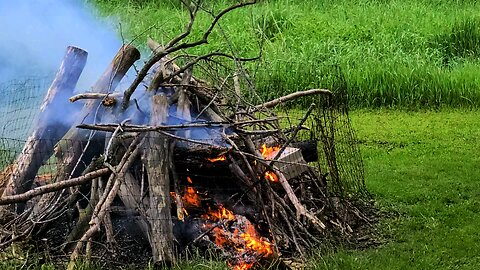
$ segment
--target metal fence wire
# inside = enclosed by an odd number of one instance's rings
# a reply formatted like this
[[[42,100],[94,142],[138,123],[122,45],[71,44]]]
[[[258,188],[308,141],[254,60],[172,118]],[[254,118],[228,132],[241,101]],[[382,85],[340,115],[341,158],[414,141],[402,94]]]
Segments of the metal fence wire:
[[[185,147],[185,142],[176,143],[176,152],[172,155],[163,155],[162,158],[174,158],[174,162],[168,163],[163,160],[146,159],[159,156],[147,154],[161,150],[162,140],[148,138],[143,138],[149,142],[142,145],[140,159],[131,163],[120,186],[109,211],[120,217],[104,222],[115,227],[116,236],[133,243],[138,241],[128,228],[137,226],[141,228],[146,224],[138,216],[147,215],[150,210],[141,208],[148,204],[144,202],[147,193],[151,193],[146,180],[149,163],[159,167],[173,163],[175,175],[170,175],[178,185],[170,187],[173,206],[178,198],[190,206],[183,209],[177,209],[175,216],[187,218],[196,216],[211,220],[206,211],[215,211],[227,206],[236,208],[235,215],[240,214],[251,220],[259,219],[259,206],[245,204],[240,208],[232,198],[249,196],[249,190],[231,180],[240,177],[234,174],[231,165],[219,165],[215,159],[221,157],[222,152],[215,149],[206,150],[212,160],[206,162],[200,158],[206,153],[205,148]],[[15,170],[16,166],[36,166],[41,168],[33,174],[20,176],[25,180],[15,190],[23,192],[51,183],[80,176],[95,170],[92,160],[108,158],[114,167],[122,161],[113,157],[102,156],[108,143],[111,133],[82,130],[79,141],[63,140],[53,142],[46,139],[25,144],[31,132],[41,103],[49,84],[49,78],[43,77],[5,83],[0,86],[3,98],[0,102],[0,194],[11,187],[6,184],[11,178],[20,177],[11,174],[16,171],[24,172],[29,170]],[[350,199],[365,198],[368,194],[364,183],[363,165],[356,138],[349,119],[346,94],[338,90],[333,97],[324,95],[298,102],[302,104],[315,103],[312,113],[305,119],[306,108],[287,105],[276,108],[280,126],[288,131],[299,130],[291,144],[312,157],[305,157],[309,165],[319,171],[329,196]],[[49,246],[60,246],[78,239],[82,235],[69,229],[79,225],[83,210],[86,214],[102,198],[92,191],[106,189],[110,183],[104,174],[86,185],[68,187],[65,194],[57,192],[49,196],[33,197],[26,202],[17,204],[13,213],[22,213],[14,221],[25,226],[26,234],[37,221],[56,220],[60,214],[67,216],[57,222],[66,226],[56,226],[55,230],[46,232],[51,236]],[[292,186],[307,197],[314,197],[319,194],[302,190],[308,181],[315,182],[304,169],[296,172],[297,167],[293,166],[283,173],[289,176]],[[193,222],[175,225],[174,230],[199,232],[200,223]],[[110,145],[110,149],[120,157],[127,151],[128,145]],[[43,145],[27,160],[19,161],[19,156],[29,156],[30,144]],[[237,216],[238,228],[249,226],[250,222]],[[176,240],[187,246],[192,239],[180,236]],[[214,136],[215,130],[199,129],[201,134],[205,133]],[[72,201],[76,201],[75,212],[69,206]],[[55,205],[56,211],[48,211],[49,205]],[[125,141],[130,143],[137,139],[125,137]],[[125,207],[138,213],[125,212]],[[275,142],[268,142],[268,147],[275,146]],[[157,218],[161,218],[166,213],[158,213]],[[158,173],[169,171],[162,167]],[[69,193],[80,197],[64,196]],[[22,228],[15,227],[16,230],[23,233]],[[4,235],[3,240],[14,236]],[[278,230],[284,230],[279,222]],[[111,237],[106,227],[107,238]],[[253,202],[259,198],[248,198]],[[79,152],[86,157],[79,158]],[[256,188],[270,188],[266,185]],[[257,226],[261,232],[260,220]],[[23,218],[26,222],[17,222]],[[4,228],[10,228],[7,222]],[[186,154],[181,149],[188,149]],[[307,177],[300,178],[303,173]]]

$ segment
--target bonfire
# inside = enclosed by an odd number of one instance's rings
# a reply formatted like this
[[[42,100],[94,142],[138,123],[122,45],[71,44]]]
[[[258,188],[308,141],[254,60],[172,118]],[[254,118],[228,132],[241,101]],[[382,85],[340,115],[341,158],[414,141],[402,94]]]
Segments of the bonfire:
[[[123,45],[90,92],[74,95],[73,91],[87,59],[87,51],[74,47],[67,48],[63,61],[44,99],[34,130],[14,162],[4,169],[1,179],[3,193],[0,199],[0,248],[17,241],[31,239],[48,239],[49,231],[62,230],[61,251],[69,254],[72,269],[75,261],[85,256],[89,260],[99,248],[98,241],[112,246],[121,245],[119,231],[127,233],[138,232],[148,245],[153,262],[162,265],[175,263],[188,249],[215,250],[234,269],[249,269],[258,264],[277,262],[286,257],[306,256],[309,249],[317,247],[331,231],[347,234],[352,233],[352,217],[362,217],[358,210],[343,200],[350,191],[342,182],[342,170],[338,165],[342,156],[337,154],[335,132],[336,97],[327,89],[314,89],[297,92],[270,101],[253,103],[252,97],[255,90],[241,62],[256,60],[217,52],[196,56],[179,54],[182,50],[206,44],[213,29],[224,15],[255,2],[243,2],[233,5],[212,16],[212,22],[199,40],[187,41],[200,5],[186,5],[191,19],[184,32],[163,45],[149,39],[148,44],[154,55],[143,65],[128,89],[117,89],[120,81],[140,56],[140,52],[131,44]],[[298,99],[310,100],[310,106],[297,119],[277,113],[282,106]],[[203,65],[224,65],[233,67],[229,75],[200,79],[193,74]],[[52,121],[52,108],[61,106],[69,114],[75,114],[76,120],[68,124]],[[363,183],[360,174],[354,182]]]

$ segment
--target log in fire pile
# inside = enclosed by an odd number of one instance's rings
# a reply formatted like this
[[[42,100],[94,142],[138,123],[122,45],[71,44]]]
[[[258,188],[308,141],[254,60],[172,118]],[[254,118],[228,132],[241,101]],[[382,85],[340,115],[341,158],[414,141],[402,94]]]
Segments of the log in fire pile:
[[[63,61],[44,99],[32,133],[13,162],[4,165],[0,185],[3,192],[0,202],[0,247],[5,248],[18,241],[41,239],[69,256],[73,268],[77,259],[94,257],[108,246],[114,255],[116,249],[121,250],[125,235],[133,235],[146,241],[153,263],[162,265],[175,263],[187,250],[213,251],[224,258],[233,269],[247,269],[283,258],[308,255],[311,248],[321,246],[328,235],[351,235],[363,215],[346,199],[354,195],[352,185],[346,185],[341,168],[351,157],[341,157],[336,148],[336,97],[329,90],[315,89],[297,92],[266,102],[252,102],[256,97],[251,79],[242,68],[242,62],[253,60],[218,52],[197,56],[178,54],[184,50],[206,44],[213,29],[226,13],[255,2],[243,2],[231,6],[212,16],[212,23],[199,40],[187,41],[200,5],[187,5],[191,19],[184,32],[163,45],[149,39],[148,44],[153,53],[126,89],[117,89],[120,81],[141,55],[133,45],[123,45],[103,74],[87,93],[74,95],[73,91],[86,62],[88,52],[76,47],[67,48]],[[201,79],[194,76],[195,70],[228,65],[233,66],[230,75]],[[316,102],[292,116],[278,109],[289,102],[307,98]],[[59,107],[65,115],[76,115],[72,121],[57,121]],[[363,178],[359,175],[353,182],[356,188],[363,187]]]

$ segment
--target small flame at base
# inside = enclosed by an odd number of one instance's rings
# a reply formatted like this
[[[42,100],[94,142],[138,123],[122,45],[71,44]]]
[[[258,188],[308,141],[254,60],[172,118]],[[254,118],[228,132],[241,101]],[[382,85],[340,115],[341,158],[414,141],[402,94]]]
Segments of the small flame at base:
[[[238,265],[234,265],[233,268],[235,270],[247,270],[251,268],[252,266],[253,268],[254,263],[243,263],[245,264]]]
[[[231,254],[236,254],[228,264],[235,270],[247,270],[251,268],[259,258],[266,258],[273,254],[273,245],[267,238],[260,236],[255,227],[246,217],[240,215],[236,215],[231,211],[220,205],[217,209],[211,210],[202,216],[202,218],[216,223],[207,223],[204,229],[212,231],[209,234],[217,246]]]

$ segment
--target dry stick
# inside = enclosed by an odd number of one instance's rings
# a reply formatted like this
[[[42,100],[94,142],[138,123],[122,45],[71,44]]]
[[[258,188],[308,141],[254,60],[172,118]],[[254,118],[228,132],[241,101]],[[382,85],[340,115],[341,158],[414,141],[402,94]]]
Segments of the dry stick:
[[[103,222],[105,229],[105,233],[107,241],[107,243],[112,244],[115,242],[113,228],[113,226],[110,214],[110,210],[108,208],[103,218]],[[92,239],[89,239],[89,243],[91,240]]]
[[[284,143],[280,149],[271,161],[270,160],[269,166],[273,166],[274,164],[293,140],[295,139],[298,133],[302,128],[302,126],[308,118],[312,112],[315,107],[315,103],[312,103],[308,109],[304,116],[298,124],[296,128],[294,129],[293,133],[288,140]]]
[[[202,145],[206,145],[211,147],[209,148],[215,148],[220,150],[221,151],[227,151],[231,148],[219,146],[215,145],[215,146],[210,143],[211,142],[206,142],[190,139],[188,139],[178,136],[172,134],[164,131],[159,131],[157,132],[165,136],[178,140],[192,143]]]
[[[145,208],[149,208],[149,202],[143,199],[142,191],[142,187],[131,173],[127,172],[124,178],[124,182],[121,184],[119,196],[122,201],[127,209],[130,209],[134,211],[139,213],[143,218],[147,217]],[[142,228],[146,227],[142,225]]]
[[[214,96],[209,102],[198,114],[195,119],[195,121],[200,118],[203,114],[204,113],[214,104],[214,102],[218,95],[219,91],[217,91]]]
[[[330,90],[324,89],[311,89],[309,90],[301,91],[290,94],[270,101],[259,105],[255,106],[255,109],[260,110],[266,108],[271,108],[276,106],[282,103],[302,97],[312,95],[324,94],[332,96],[333,94]]]
[[[61,165],[58,169],[57,179],[67,179],[78,172],[78,165],[84,163],[88,163],[88,159],[84,160],[85,157],[90,158],[91,154],[86,154],[87,150],[93,152],[97,149],[86,148],[83,144],[85,139],[88,139],[87,147],[90,143],[92,136],[84,131],[72,127],[63,138],[57,146],[55,154]],[[110,64],[103,74],[92,88],[92,92],[107,93],[114,90],[120,81],[132,65],[140,56],[139,50],[129,45],[124,45],[119,50]],[[93,122],[96,120],[96,112],[99,108],[100,101],[96,100],[90,100],[84,105],[77,123],[84,121]],[[36,209],[33,214],[36,215],[44,206],[49,204],[50,199],[48,196],[41,199],[41,202],[36,205]]]
[[[290,236],[291,236],[295,246],[296,246],[297,250],[302,258],[305,258],[304,250],[298,243],[295,231],[289,221],[288,216],[284,209],[281,207],[277,207],[279,210],[280,215],[282,216],[285,221],[290,232]]]
[[[275,117],[270,118],[253,120],[241,121],[232,123],[227,121],[219,120],[221,121],[209,121],[195,122],[176,125],[157,125],[153,126],[141,125],[131,125],[123,124],[122,127],[123,132],[142,132],[167,130],[186,129],[205,127],[234,127],[259,123],[266,122],[275,121],[279,119]],[[82,129],[86,129],[102,131],[113,132],[118,128],[118,124],[80,124],[75,127]]]
[[[110,190],[105,189],[107,194],[104,199],[102,198],[100,199],[96,206],[90,222],[90,228],[86,231],[82,237],[77,243],[74,250],[70,256],[70,260],[69,269],[73,269],[74,265],[74,261],[78,258],[80,251],[84,243],[90,239],[100,228],[101,222],[105,216],[119,189],[122,181],[125,174],[138,156],[140,150],[137,144],[133,151],[127,151],[124,155],[121,162],[116,167],[118,171],[111,174],[110,179],[115,182]]]
[[[99,186],[97,195],[94,204],[90,205],[88,211],[88,216],[82,217],[80,222],[77,226],[78,228],[83,227],[79,230],[83,231],[76,230],[78,231],[70,235],[68,239],[75,240],[79,238],[84,232],[83,226],[87,226],[89,224],[86,222],[93,220],[93,217],[98,214],[100,210],[100,206],[103,204],[106,199],[115,179],[115,174],[117,170],[113,168],[113,173],[109,178],[105,186],[102,181],[98,181]],[[119,164],[117,166],[120,168],[126,161],[128,157],[127,153],[133,152],[141,140],[141,136],[137,136],[130,145]]]
[[[315,227],[319,227],[316,229],[325,229],[325,225],[316,217],[305,208],[295,194],[292,188],[283,174],[280,170],[273,166],[267,166],[267,168],[274,171],[277,175],[280,183],[286,192],[289,199],[294,206],[297,212],[297,219],[301,219],[301,216],[305,216]],[[257,149],[249,137],[245,137],[245,141],[250,150],[256,154],[258,158],[262,158],[262,156]]]
[[[189,43],[188,42],[177,44],[187,37],[190,33],[194,22],[199,5],[195,5],[195,10],[191,12],[190,21],[187,26],[184,32],[179,35],[170,41],[165,47],[165,48],[158,52],[151,58],[146,62],[144,66],[139,72],[135,80],[125,92],[121,108],[124,110],[129,106],[130,98],[135,90],[140,84],[148,73],[150,69],[154,64],[165,56],[175,52],[181,50],[194,47],[208,43],[208,39],[211,33],[218,22],[224,15],[233,10],[249,5],[255,4],[257,1],[251,1],[249,2],[244,2],[236,4],[226,8],[219,13],[212,21],[209,27],[203,34],[202,39]]]
[[[253,202],[254,202],[259,198],[255,196],[257,193],[257,191],[249,177],[244,173],[238,164],[233,158],[234,157],[229,157],[230,163],[229,168],[236,177],[238,178],[246,185],[247,189],[243,191],[243,192],[233,206],[234,207],[239,203],[240,203],[245,195]],[[249,191],[253,191],[253,193],[251,192]]]
[[[137,132],[164,131],[180,129],[187,129],[205,127],[221,127],[230,124],[224,121],[222,122],[215,122],[206,122],[190,123],[175,125],[154,125],[150,126],[142,125],[123,125],[121,129],[125,132]],[[112,132],[118,127],[118,124],[81,124],[76,126],[78,127],[76,128]]]
[[[292,203],[294,206],[297,212],[297,219],[299,220],[301,216],[304,216],[311,222],[316,226],[318,226],[322,229],[325,229],[326,227],[323,222],[306,209],[304,205],[302,204],[301,203],[295,194],[292,188],[285,177],[282,172],[274,167],[274,171],[277,175],[280,183],[286,192],[289,199]]]
[[[283,198],[282,198],[276,193],[272,191],[271,193],[275,198],[277,203],[280,203],[281,206],[283,206],[283,210],[288,212],[291,216],[295,216],[296,215],[294,211],[287,205]],[[293,220],[295,221],[297,226],[296,227],[303,231],[306,235],[312,239],[318,244],[322,244],[322,241],[317,238],[319,237],[316,237],[309,233],[302,223],[299,220],[295,219]]]
[[[141,143],[143,136],[137,136],[132,142],[119,163],[116,167],[117,169],[113,171],[113,173],[109,178],[105,187],[103,195],[100,197],[99,201],[95,207],[93,214],[93,216],[98,215],[100,209],[104,203],[104,202],[107,198],[108,194],[112,187],[115,180],[115,174],[117,174],[119,169],[124,167],[126,163],[130,160],[131,153],[135,153],[138,152],[138,145]]]
[[[191,61],[187,63],[183,66],[177,70],[164,80],[168,81],[179,75],[189,69],[202,60],[207,60],[215,56],[220,56],[232,59],[234,59],[234,57],[223,53],[214,52],[199,56],[195,58]],[[257,58],[252,58],[238,59],[236,60],[243,61],[253,61],[258,59],[258,56]]]
[[[261,195],[261,190],[256,188],[256,184],[250,184],[248,190],[243,193],[234,205],[234,208],[238,204],[245,194],[249,194],[249,191],[253,190],[256,197],[256,203],[260,204],[260,208],[262,209],[264,215],[267,220],[268,224],[273,224],[269,216],[265,211],[266,208]],[[224,138],[227,140],[238,153],[242,159],[250,174],[251,180],[256,179],[257,176],[249,161],[243,153],[238,147],[235,142],[230,139],[223,133]],[[241,169],[233,158],[230,158],[231,162],[230,168],[234,174],[241,179],[246,183],[251,183],[251,182]],[[274,246],[276,253],[279,253],[278,247],[276,245]],[[274,234],[274,240],[278,240]]]
[[[203,85],[194,85],[190,84],[176,83],[163,83],[158,86],[163,87],[183,87],[198,88],[202,88],[210,90],[214,90],[214,88]]]
[[[115,98],[121,96],[121,93],[81,93],[83,94],[78,94],[73,96],[69,98],[69,101],[73,103],[79,100],[88,99],[103,99],[107,97],[110,97]]]
[[[224,120],[220,117],[218,117],[219,111],[213,102],[217,98],[219,91],[216,91],[215,94],[211,93],[210,88],[206,86],[206,82],[196,78],[188,71],[194,65],[185,66],[181,68],[172,61],[176,58],[170,59],[169,59],[168,55],[164,57],[165,61],[160,60],[161,66],[150,86],[155,89],[164,84],[160,82],[171,81],[178,82],[178,85],[187,86],[189,91],[193,93],[195,97],[200,99],[205,102],[210,102],[199,114],[195,120],[204,112],[213,120],[219,121]],[[160,52],[162,47],[159,43],[158,43],[150,39],[147,42],[152,51],[156,53]],[[178,90],[175,95],[170,100],[170,104],[174,103],[175,100],[178,99]],[[180,80],[179,76],[184,70],[185,72],[184,77]]]
[[[79,165],[84,164],[88,164],[90,158],[94,155],[86,152],[93,152],[97,151],[89,146],[92,138],[92,134],[72,127],[59,142],[55,150],[55,155],[60,165],[57,169],[57,179],[64,180],[76,175],[79,170]],[[135,47],[128,45],[124,45],[119,50],[110,64],[92,88],[92,91],[98,93],[107,93],[114,90],[120,81],[134,62],[140,58],[140,53]],[[97,119],[96,111],[98,111],[101,102],[97,100],[90,100],[85,103],[77,121],[77,124],[83,121],[93,122]],[[34,216],[43,211],[42,209],[51,204],[51,196],[48,194],[41,198],[40,202],[36,204],[32,215]],[[86,138],[88,144],[83,145]]]
[[[184,120],[188,123],[192,120],[190,111],[191,103],[188,97],[187,92],[187,87],[178,87],[175,93],[178,97],[177,107],[176,114],[177,118]],[[182,83],[185,84],[191,79],[192,75],[192,68],[185,71],[182,79]],[[190,129],[185,131],[177,131],[175,134],[186,138],[190,138]]]
[[[254,135],[258,135],[262,136],[267,137],[270,135],[276,134],[280,131],[279,129],[267,130],[250,130],[240,129],[236,129],[236,132],[251,136]]]
[[[233,76],[234,89],[236,98],[236,102],[235,111],[239,111],[240,106],[242,97],[241,89],[239,80],[238,75],[236,72]],[[236,120],[239,120],[239,118],[237,118],[238,115],[235,115],[236,117]]]
[[[53,147],[58,140],[66,133],[69,127],[69,123],[61,124],[53,120],[58,117],[56,110],[57,108],[66,107],[68,104],[65,99],[72,94],[78,79],[86,63],[87,56],[87,52],[81,49],[75,47],[69,46],[66,51],[60,67],[42,103],[38,119],[34,125],[35,129],[32,134],[27,140],[21,154],[16,161],[16,165],[11,173],[11,177],[2,195],[7,196],[22,193],[30,189],[33,180],[39,169],[47,160],[53,151]],[[0,210],[0,220],[3,215],[3,206]],[[22,209],[17,210],[22,211]]]
[[[15,195],[7,196],[0,198],[0,205],[4,205],[13,203],[24,202],[29,200],[37,196],[44,194],[61,190],[67,188],[84,184],[92,180],[93,179],[110,173],[110,169],[106,168],[104,168],[91,172],[79,177],[42,186],[32,189],[24,193]]]
[[[174,140],[171,144],[170,154],[172,155],[170,158],[172,160],[171,167],[173,182],[173,186],[175,194],[175,201],[177,213],[177,219],[182,221],[183,222],[185,217],[183,201],[180,192],[180,180],[178,176],[175,164],[173,157],[174,150],[175,148],[175,142]]]

